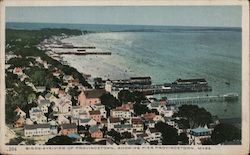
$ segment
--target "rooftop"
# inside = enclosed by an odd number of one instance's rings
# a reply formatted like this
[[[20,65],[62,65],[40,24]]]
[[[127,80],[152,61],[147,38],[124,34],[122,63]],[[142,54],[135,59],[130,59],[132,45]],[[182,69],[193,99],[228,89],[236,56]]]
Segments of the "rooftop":
[[[105,89],[93,89],[91,90],[85,90],[84,93],[87,99],[88,98],[99,98],[105,93],[106,93]]]
[[[72,133],[67,135],[69,138],[78,139],[82,137],[80,135],[75,133]]]
[[[66,129],[77,128],[77,127],[76,123],[72,123],[70,124],[61,124],[62,129]]]
[[[117,124],[119,125],[114,125],[114,128],[132,128],[132,125],[130,124]]]
[[[87,119],[80,119],[80,123],[87,123],[92,120],[89,118],[85,118]]]
[[[110,123],[117,123],[121,121],[121,119],[120,118],[116,118],[110,117],[109,119]]]
[[[205,128],[201,127],[197,127],[199,128],[191,129],[192,132],[197,133],[210,132],[210,129]]]
[[[26,125],[25,124],[24,129],[28,130],[27,129],[29,130],[30,129],[45,128],[50,128],[50,124],[34,124],[32,125]]]
[[[99,130],[99,129],[98,125],[93,125],[95,126],[91,126],[89,129],[89,132],[92,133],[93,133]]]
[[[92,110],[94,111],[89,111],[89,114],[92,115],[100,115],[101,114],[99,110]]]

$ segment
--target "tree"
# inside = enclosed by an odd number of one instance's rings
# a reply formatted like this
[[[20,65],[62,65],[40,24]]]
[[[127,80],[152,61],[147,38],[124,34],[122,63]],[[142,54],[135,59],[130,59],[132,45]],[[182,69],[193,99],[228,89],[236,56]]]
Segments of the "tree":
[[[121,134],[121,138],[124,139],[129,139],[133,137],[131,133],[126,131],[127,132],[124,132]]]
[[[186,133],[180,133],[179,137],[178,135],[178,140],[181,144],[185,145],[189,144],[189,138],[188,138]]]
[[[105,93],[107,94],[103,94],[100,98],[102,104],[106,106],[105,107],[109,109],[113,109],[119,106],[121,106],[121,102],[120,104],[119,100],[117,100],[114,96],[109,93]]]
[[[182,105],[182,106],[177,109],[179,109],[177,113],[174,116],[182,117],[187,119],[191,128],[195,128],[195,127],[207,125],[212,122],[212,115],[207,111],[204,108],[200,108],[196,105]]]
[[[80,93],[80,92],[77,87],[73,87],[75,88],[71,88],[68,90],[68,94],[72,96],[73,98],[79,95]]]
[[[162,144],[165,145],[177,145],[178,143],[178,136],[177,129],[176,129],[171,126],[167,124],[162,122],[158,122],[155,126],[156,129],[160,132],[161,132],[162,136]]]
[[[31,102],[35,101],[36,98],[36,94],[34,93],[32,93],[28,95],[28,103],[33,103]]]
[[[115,141],[119,143],[122,137],[121,138],[121,134],[113,129],[110,130],[112,131],[107,132],[107,135],[111,136]]]
[[[145,105],[143,105],[140,103],[135,103],[134,106],[134,111],[135,115],[139,116],[146,113],[146,112],[150,112],[149,108]]]
[[[73,143],[73,139],[68,137],[69,136],[58,136],[54,137],[50,139],[46,142],[46,145],[72,145]]]
[[[226,124],[222,123],[215,126],[213,133],[212,131],[212,133],[211,138],[213,143],[215,144],[219,144],[227,141],[240,140],[241,138],[241,133],[240,129],[239,129],[236,127],[230,124]]]
[[[121,90],[118,94],[118,100],[119,98],[120,102],[124,103],[131,102],[141,103],[141,101],[146,99],[145,95],[141,92],[137,91],[132,92],[128,90]]]
[[[125,103],[129,102],[133,102],[135,99],[132,93],[133,92],[131,92],[128,90],[121,90],[118,94],[118,100],[119,98],[120,102]]]

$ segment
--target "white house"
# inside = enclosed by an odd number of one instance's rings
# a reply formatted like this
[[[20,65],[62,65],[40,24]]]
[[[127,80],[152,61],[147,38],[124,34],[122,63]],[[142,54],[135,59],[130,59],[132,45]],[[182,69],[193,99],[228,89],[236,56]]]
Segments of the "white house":
[[[43,111],[38,107],[32,107],[29,111],[30,118],[34,123],[36,120],[37,124],[39,122],[46,122],[47,120],[47,119],[44,115]]]
[[[81,113],[85,111],[82,107],[83,106],[72,106],[71,116],[75,118],[80,118],[79,112],[80,113]]]
[[[175,110],[174,107],[170,106],[166,106],[162,107],[159,111],[159,113],[164,115],[164,117],[172,117],[174,113]]]
[[[41,110],[43,113],[48,113],[48,108],[50,105],[50,101],[46,100],[41,100],[38,105],[38,106]]]
[[[25,137],[39,136],[43,136],[50,135],[51,133],[50,129],[50,125],[48,124],[35,124],[31,125],[25,125],[24,128],[24,133]]]
[[[36,92],[43,92],[47,89],[46,88],[45,86],[36,86]]]
[[[72,102],[69,100],[65,100],[61,99],[57,105],[59,110],[59,112],[63,113],[67,113],[71,112],[72,106]]]
[[[112,117],[116,117],[117,119],[117,117],[122,118],[131,118],[131,112],[129,110],[123,109],[115,109],[111,110],[110,114]]]
[[[114,130],[121,133],[125,132],[129,132],[132,133],[133,129],[133,128],[132,124],[117,124],[119,125],[114,125]]]
[[[69,119],[68,119],[63,115],[61,114],[60,116],[59,114],[57,120],[58,124],[69,124],[70,123]]]

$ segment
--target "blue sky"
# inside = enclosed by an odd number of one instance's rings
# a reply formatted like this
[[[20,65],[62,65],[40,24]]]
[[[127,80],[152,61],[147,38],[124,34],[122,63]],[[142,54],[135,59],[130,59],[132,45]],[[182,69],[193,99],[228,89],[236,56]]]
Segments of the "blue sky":
[[[138,25],[155,25],[178,26],[204,26],[227,27],[241,27],[241,6],[66,6],[58,7],[52,6],[48,7],[35,6],[31,7],[6,7],[6,22],[27,22],[50,23],[70,23],[93,24],[115,24]]]

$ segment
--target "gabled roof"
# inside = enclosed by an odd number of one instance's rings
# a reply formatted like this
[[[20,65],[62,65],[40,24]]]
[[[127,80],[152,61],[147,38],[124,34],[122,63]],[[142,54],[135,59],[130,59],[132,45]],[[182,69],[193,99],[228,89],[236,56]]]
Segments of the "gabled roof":
[[[87,123],[91,121],[91,119],[89,118],[85,118],[87,119],[80,119],[80,123]]]
[[[69,138],[78,139],[82,137],[80,135],[75,133],[72,133],[67,135]]]
[[[100,115],[101,114],[99,110],[92,110],[94,111],[89,111],[89,114],[92,115]]]
[[[50,128],[50,124],[34,124],[32,125],[25,125],[24,128],[25,130],[29,129],[28,130],[40,128]]]
[[[49,98],[53,95],[51,93],[47,93],[45,96],[45,98]]]
[[[96,131],[100,130],[98,126],[99,125],[93,125],[95,126],[91,126],[89,129],[89,132],[91,133],[98,132]]]
[[[114,128],[132,128],[132,125],[130,124],[117,124],[119,125],[114,125]]]
[[[77,127],[76,123],[72,123],[70,124],[61,124],[62,129],[68,129],[77,128]]]
[[[197,133],[210,132],[210,129],[199,127],[198,128],[192,129],[191,130],[192,132]]]
[[[48,100],[42,100],[41,99],[40,104],[50,104],[50,101]]]
[[[121,120],[122,119],[118,118],[109,117],[110,124],[111,123],[117,123],[121,121]]]
[[[105,89],[93,89],[91,90],[87,90],[83,91],[83,92],[87,99],[88,98],[99,98],[104,94],[106,93]]]

